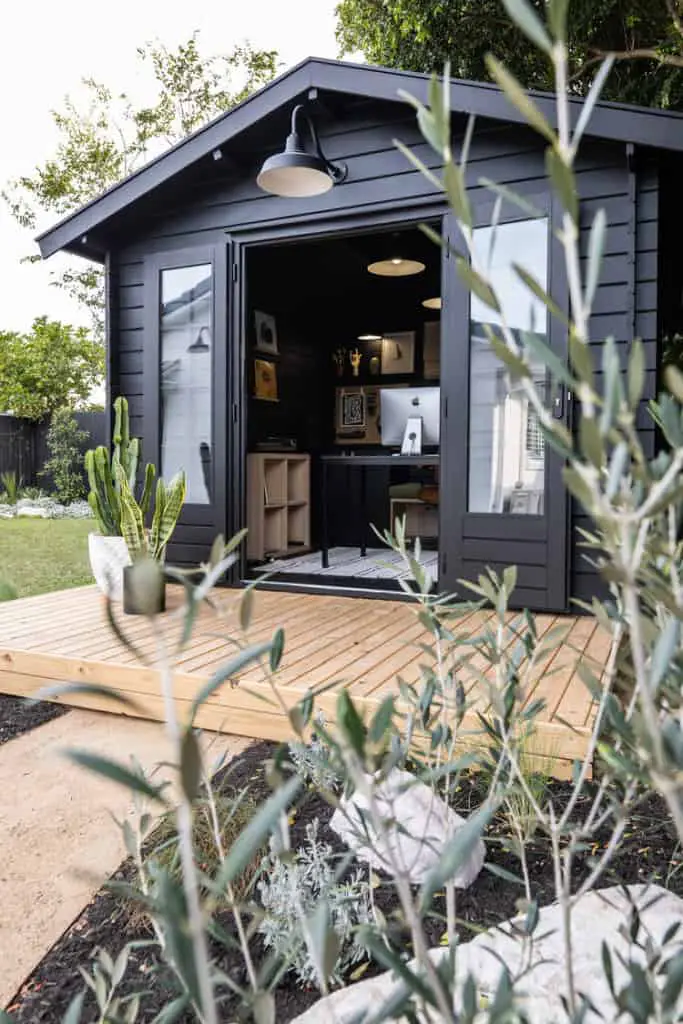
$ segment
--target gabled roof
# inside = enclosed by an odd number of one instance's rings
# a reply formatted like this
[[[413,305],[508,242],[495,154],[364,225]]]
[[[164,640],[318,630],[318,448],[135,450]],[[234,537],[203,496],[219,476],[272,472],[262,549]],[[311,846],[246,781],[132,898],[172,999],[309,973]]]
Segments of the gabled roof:
[[[90,232],[218,148],[228,145],[235,137],[273,112],[298,100],[310,89],[385,102],[403,102],[397,93],[402,88],[426,103],[430,75],[318,58],[307,58],[250,96],[240,104],[207,124],[78,210],[64,218],[37,238],[42,256],[47,257],[63,248],[96,258],[97,254],[79,241]],[[586,134],[602,138],[675,151],[683,151],[683,113],[612,103],[602,103],[595,106]],[[451,84],[451,110],[456,113],[469,114],[515,123],[524,123],[524,118],[496,85],[454,79]],[[554,123],[555,103],[552,94],[532,92],[537,104],[548,119]],[[582,103],[578,100],[570,100],[574,116],[578,116]]]

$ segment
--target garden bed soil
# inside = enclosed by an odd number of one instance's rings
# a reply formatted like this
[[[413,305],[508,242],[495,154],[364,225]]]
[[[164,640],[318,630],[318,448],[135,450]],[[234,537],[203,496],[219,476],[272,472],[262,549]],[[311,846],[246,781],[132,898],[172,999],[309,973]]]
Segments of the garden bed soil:
[[[43,724],[68,712],[69,708],[55,703],[44,702],[31,702],[24,698],[5,695],[0,694],[0,744],[7,742]]]
[[[127,941],[150,939],[150,933],[140,922],[133,928],[129,907],[109,891],[102,889],[43,959],[8,1006],[15,1024],[52,1024],[61,1018],[72,997],[83,987],[77,967],[87,967],[94,951],[101,946],[114,956]],[[683,879],[675,834],[660,799],[649,796],[628,825],[622,846],[600,886],[655,881],[683,897]],[[469,890],[457,893],[457,909],[462,940],[470,938],[472,929],[486,928],[515,915],[522,889],[485,868]],[[138,1024],[149,1024],[172,996],[172,977],[152,946],[133,950],[126,978],[118,993],[146,991]],[[230,764],[230,783],[238,789],[249,784],[258,799],[268,793],[263,767],[276,745],[258,742],[247,749]],[[306,792],[294,816],[291,831],[293,848],[304,843],[306,825],[317,817],[320,823],[318,837],[340,852],[344,849],[328,825],[332,811],[319,796]],[[553,868],[546,841],[533,838],[526,848],[534,896],[542,906],[551,902],[554,894]],[[286,1024],[320,998],[316,990],[303,988],[292,973],[284,977],[276,991],[277,1024]],[[519,876],[518,860],[504,848],[505,823],[499,819],[487,833],[487,861]],[[481,802],[481,779],[473,775],[463,781],[455,806],[465,816]],[[376,890],[374,899],[393,928],[400,928],[394,913],[399,907],[389,883]],[[217,951],[221,969],[243,985],[246,980],[241,958],[236,952]],[[438,945],[444,930],[444,902],[437,898],[434,916],[425,924],[430,946]],[[560,806],[572,790],[568,783],[554,782],[549,785]],[[126,861],[112,877],[121,880],[133,877],[132,865]],[[577,861],[576,882],[589,871],[590,851],[583,862]],[[224,1003],[225,1021],[238,1018],[237,1006]],[[251,944],[256,961],[263,952],[256,939]],[[370,963],[364,977],[379,973],[382,968]],[[231,920],[226,912],[221,923],[232,932]],[[181,1018],[182,1024],[195,1020],[190,1014]],[[588,795],[576,812],[580,815],[587,803]]]

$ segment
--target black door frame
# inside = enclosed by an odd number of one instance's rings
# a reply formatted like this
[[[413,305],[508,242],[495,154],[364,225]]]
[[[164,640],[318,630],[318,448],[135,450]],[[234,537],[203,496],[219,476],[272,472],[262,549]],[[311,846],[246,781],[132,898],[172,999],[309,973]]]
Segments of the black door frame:
[[[470,297],[468,289],[457,274],[452,256],[447,255],[443,268],[442,295],[442,339],[451,339],[441,349],[442,425],[454,442],[442,445],[441,523],[448,523],[448,530],[442,533],[440,582],[447,590],[469,596],[457,582],[468,575],[464,562],[465,532],[474,525],[479,537],[506,543],[507,564],[516,564],[524,550],[520,543],[544,543],[546,552],[546,585],[536,599],[532,591],[519,588],[521,596],[516,603],[539,610],[564,611],[568,607],[569,555],[569,498],[562,479],[563,460],[546,445],[544,516],[468,512],[470,361]],[[568,310],[568,292],[561,247],[553,232],[561,217],[560,205],[547,193],[535,193],[525,191],[525,197],[549,222],[548,271],[548,291],[562,310]],[[561,322],[549,315],[549,341],[557,354],[564,362],[567,348],[567,330]],[[496,198],[489,196],[472,203],[474,228],[490,225]],[[466,252],[464,241],[451,212],[445,216],[445,236],[457,251]],[[529,220],[530,214],[508,204],[500,219],[501,224]],[[561,420],[568,421],[567,398],[561,393]]]
[[[395,227],[407,228],[438,219],[443,224],[448,208],[442,196],[423,203],[372,211],[367,213],[347,212],[313,221],[303,216],[295,222],[289,221],[284,225],[235,226],[230,229],[230,241],[232,245],[232,290],[229,304],[228,344],[230,353],[228,368],[230,413],[227,423],[228,430],[227,449],[229,460],[226,470],[233,482],[229,490],[229,506],[227,514],[228,535],[233,535],[246,521],[246,418],[247,414],[246,341],[247,333],[246,310],[246,256],[250,248],[270,244],[289,244],[359,234]],[[390,597],[398,599],[403,596],[401,591],[388,593],[368,588],[297,584],[296,591],[337,594],[342,590],[354,596]],[[235,577],[246,580],[246,554],[243,548]],[[293,589],[290,584],[272,582],[265,585],[285,590]],[[441,344],[443,354],[443,320]]]

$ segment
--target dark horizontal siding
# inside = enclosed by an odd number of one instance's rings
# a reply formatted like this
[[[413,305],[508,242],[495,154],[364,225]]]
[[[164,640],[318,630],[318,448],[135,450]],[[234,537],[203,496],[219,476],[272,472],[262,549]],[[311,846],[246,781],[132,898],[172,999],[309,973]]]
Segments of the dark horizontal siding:
[[[308,224],[337,215],[351,223],[354,212],[389,212],[395,207],[441,200],[427,180],[398,152],[393,141],[400,137],[432,169],[439,163],[417,131],[411,112],[388,115],[385,109],[367,108],[324,130],[322,140],[328,157],[348,163],[348,182],[303,205],[263,194],[254,183],[256,170],[266,153],[262,142],[243,151],[227,174],[218,164],[204,172],[205,178],[185,179],[180,193],[159,195],[157,210],[128,227],[124,243],[115,255],[119,282],[117,343],[120,367],[117,386],[129,396],[133,430],[142,433],[144,399],[142,381],[144,343],[144,257],[152,253],[217,242],[229,231],[258,226]],[[635,267],[629,203],[629,178],[623,146],[591,140],[584,146],[576,170],[582,204],[580,245],[585,269],[590,224],[598,209],[605,209],[608,223],[603,270],[590,327],[598,384],[600,380],[600,347],[605,336],[613,335],[624,364],[635,331],[645,341],[646,400],[656,389],[658,306],[657,281],[658,215],[658,169],[642,168],[638,175]],[[480,124],[475,131],[466,174],[473,201],[485,194],[481,178],[493,179],[531,196],[546,190],[543,150],[535,136],[519,126]],[[535,524],[520,522],[515,546],[496,540],[497,520],[475,516],[465,541],[465,561],[470,573],[480,572],[486,561],[501,566],[516,560],[520,573],[518,599],[536,608],[547,585],[544,545],[538,541]],[[176,560],[190,565],[205,557],[214,536],[208,523],[180,523],[170,554]],[[570,554],[570,592],[584,598],[596,587],[595,575],[584,567],[575,541]],[[655,441],[644,403],[638,419],[648,446]],[[571,530],[584,521],[579,511],[572,507]],[[629,306],[628,295],[635,274],[635,306]]]
[[[632,235],[627,169],[624,162],[622,193],[604,202],[609,224],[605,259],[590,327],[592,347],[595,353],[596,383],[601,388],[603,379],[600,369],[600,350],[603,339],[610,335],[617,339],[622,368],[626,368],[632,338],[639,337],[643,340],[646,369],[644,396],[638,410],[637,425],[646,454],[651,457],[655,450],[655,429],[646,404],[657,392],[659,301],[658,272],[659,222],[659,177],[657,165],[640,161],[636,179],[635,239]],[[604,594],[606,589],[589,560],[593,554],[580,543],[579,527],[591,533],[593,526],[591,518],[572,499],[571,508],[572,545],[570,567],[570,595],[587,602],[596,594]],[[591,202],[584,205],[581,223],[588,224],[599,204]],[[581,242],[584,255],[587,248],[587,231],[583,231]],[[631,302],[629,292],[635,284],[635,303]]]

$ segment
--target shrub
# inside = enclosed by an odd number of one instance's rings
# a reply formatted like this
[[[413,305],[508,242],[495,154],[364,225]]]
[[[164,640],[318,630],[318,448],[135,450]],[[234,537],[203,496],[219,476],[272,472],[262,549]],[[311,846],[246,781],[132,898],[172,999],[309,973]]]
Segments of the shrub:
[[[339,767],[333,763],[330,748],[322,741],[318,735],[314,735],[310,743],[306,743],[294,741],[289,744],[289,751],[291,759],[298,775],[315,790],[320,791],[332,790],[339,786],[342,776]],[[323,715],[317,715],[317,724],[324,728],[324,719]]]
[[[257,886],[265,914],[258,928],[266,947],[273,950],[281,960],[287,962],[303,984],[315,984],[319,977],[319,968],[311,954],[304,930],[304,923],[323,902],[327,904],[330,926],[337,935],[338,955],[330,973],[331,979],[340,985],[351,967],[367,955],[364,947],[357,940],[357,927],[372,923],[372,913],[369,883],[358,868],[346,880],[339,880],[335,873],[335,858],[331,846],[318,840],[318,819],[306,826],[306,844],[287,860],[281,859],[272,848],[261,866],[262,879]]]
[[[193,808],[192,829],[193,846],[198,869],[209,878],[214,878],[227,850],[256,814],[257,804],[247,791],[239,793],[225,788],[212,794],[212,799],[204,798],[196,802]],[[149,851],[145,858],[146,865],[154,861],[176,881],[181,881],[181,867],[178,846],[178,831],[175,814],[166,814],[151,835],[147,844]],[[232,885],[234,898],[238,901],[246,897],[266,849],[264,845],[256,850]]]
[[[20,493],[20,498],[32,501],[36,501],[40,499],[44,499],[47,497],[46,493],[42,488],[34,486],[26,486],[21,488]]]
[[[83,475],[83,457],[80,449],[88,436],[88,432],[79,428],[72,410],[65,407],[53,413],[47,436],[47,445],[50,455],[40,475],[52,478],[55,496],[65,506],[84,497],[85,490]]]
[[[2,485],[4,493],[3,497],[6,502],[11,505],[15,505],[17,501],[22,482],[15,470],[10,471],[4,471],[0,476],[0,482]]]

